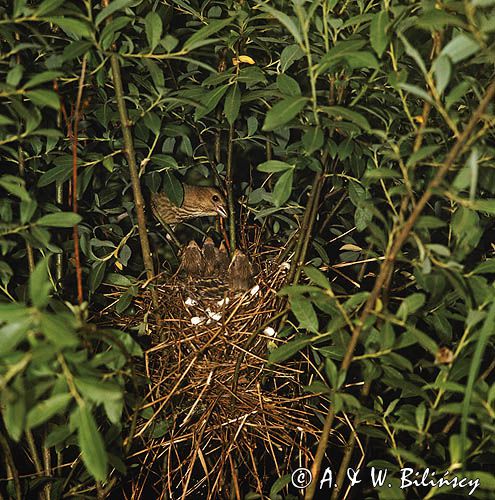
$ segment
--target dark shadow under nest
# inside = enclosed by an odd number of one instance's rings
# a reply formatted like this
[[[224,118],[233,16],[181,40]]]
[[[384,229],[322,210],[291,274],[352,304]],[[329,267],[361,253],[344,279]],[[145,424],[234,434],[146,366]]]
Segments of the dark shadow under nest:
[[[257,272],[253,286],[243,291],[231,292],[224,276],[196,279],[186,278],[182,272],[156,286],[159,298],[161,318],[152,313],[151,297],[148,291],[135,300],[136,315],[131,318],[120,316],[117,321],[130,329],[142,328],[144,323],[151,339],[151,347],[146,351],[143,370],[148,383],[147,392],[134,433],[129,462],[139,465],[130,485],[125,486],[127,498],[243,498],[249,492],[260,495],[252,498],[265,498],[274,481],[301,466],[308,466],[313,460],[311,453],[321,425],[315,407],[324,413],[326,405],[313,394],[303,393],[302,386],[308,384],[308,359],[277,366],[266,363],[266,357],[270,349],[280,344],[274,331],[284,310],[284,302],[276,293],[285,283],[288,265],[277,263],[277,252],[258,252],[250,257]]]

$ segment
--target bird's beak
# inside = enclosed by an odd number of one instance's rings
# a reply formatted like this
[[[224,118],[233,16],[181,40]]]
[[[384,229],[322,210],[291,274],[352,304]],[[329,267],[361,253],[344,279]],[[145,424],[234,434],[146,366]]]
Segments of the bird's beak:
[[[221,217],[226,218],[228,217],[228,215],[225,208],[221,205],[216,208],[217,212]]]

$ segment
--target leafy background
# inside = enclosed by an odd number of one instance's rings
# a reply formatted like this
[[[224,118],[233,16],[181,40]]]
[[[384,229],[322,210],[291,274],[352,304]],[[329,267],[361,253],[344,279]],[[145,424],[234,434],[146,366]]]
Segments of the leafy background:
[[[0,489],[5,496],[54,498],[90,491],[102,497],[115,490],[124,475],[140,395],[133,365],[142,353],[139,343],[127,333],[94,326],[88,315],[109,305],[101,287],[112,285],[124,290],[113,308],[131,313],[139,282],[160,266],[170,269],[176,264],[161,231],[148,216],[147,230],[154,262],[147,261],[129,162],[134,160],[144,198],[162,188],[175,197],[181,182],[208,183],[218,179],[229,188],[231,244],[240,237],[233,213],[261,226],[266,243],[296,251],[285,293],[293,312],[268,359],[281,362],[303,351],[312,358],[317,385],[308,387],[330,403],[328,414],[321,417],[323,452],[329,428],[341,429],[351,444],[337,463],[358,463],[355,440],[338,415],[351,419],[366,453],[361,466],[432,468],[482,479],[476,498],[493,498],[495,388],[493,340],[494,306],[493,214],[495,210],[493,84],[495,1],[436,2],[300,0],[290,2],[114,0],[110,2],[53,0],[0,2],[1,80],[0,145],[1,152],[0,203],[0,362],[2,478]],[[395,480],[391,489],[365,493],[372,498],[407,498]],[[449,491],[428,488],[410,493],[414,498],[453,497]],[[275,477],[265,487],[273,499],[283,486],[270,489]],[[77,153],[77,186],[74,191],[73,164]],[[115,71],[122,75],[123,87],[119,88]],[[80,269],[83,289],[76,289]]]

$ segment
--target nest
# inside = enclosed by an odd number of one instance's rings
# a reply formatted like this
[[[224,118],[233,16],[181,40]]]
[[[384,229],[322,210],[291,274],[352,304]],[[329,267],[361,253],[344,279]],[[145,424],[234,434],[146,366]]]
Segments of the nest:
[[[280,367],[266,363],[267,353],[279,343],[275,331],[284,306],[277,292],[285,282],[288,266],[275,263],[275,253],[250,255],[257,273],[252,288],[233,293],[224,277],[192,280],[180,273],[156,287],[160,304],[161,318],[151,315],[151,298],[148,293],[135,302],[138,311],[131,321],[133,325],[142,324],[145,317],[153,345],[147,350],[143,369],[148,381],[148,390],[134,434],[132,459],[140,461],[139,473],[132,485],[133,497],[147,496],[175,498],[240,498],[250,491],[264,497],[275,480],[302,465],[313,462],[309,450],[317,438],[319,421],[315,418],[314,395],[303,394],[302,387],[307,381],[307,362],[298,361]]]

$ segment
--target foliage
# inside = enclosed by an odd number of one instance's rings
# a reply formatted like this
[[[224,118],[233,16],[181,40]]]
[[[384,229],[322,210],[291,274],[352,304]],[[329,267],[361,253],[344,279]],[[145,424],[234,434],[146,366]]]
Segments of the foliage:
[[[494,2],[340,2],[333,0],[278,2],[223,2],[116,0],[111,2],[44,0],[0,1],[1,75],[0,145],[2,157],[0,213],[1,346],[0,377],[4,434],[16,443],[35,432],[35,443],[59,450],[79,446],[89,474],[100,482],[107,472],[106,450],[121,463],[123,386],[132,366],[128,357],[140,351],[127,334],[88,330],[83,310],[50,297],[49,281],[64,300],[75,296],[72,234],[65,229],[78,223],[86,297],[95,311],[108,305],[101,288],[110,284],[126,289],[115,306],[119,312],[131,307],[143,270],[130,180],[109,59],[116,50],[124,79],[126,105],[131,124],[143,191],[176,190],[178,180],[206,183],[233,175],[236,207],[263,227],[265,243],[295,249],[312,233],[301,283],[283,289],[293,311],[268,359],[277,363],[303,352],[312,358],[316,373],[308,375],[308,389],[320,393],[322,386],[310,386],[312,380],[322,381],[333,412],[354,416],[360,438],[369,442],[365,465],[379,463],[393,471],[405,465],[482,474],[493,461],[495,396],[493,376],[493,223],[495,183],[492,102],[418,215],[363,326],[359,323],[382,262],[386,262],[395,239],[453,148],[489,87],[494,59],[495,6]],[[86,65],[77,150],[79,211],[72,215],[69,202],[75,107],[84,60]],[[171,262],[172,254],[150,221],[148,231],[161,260]],[[350,368],[341,364],[348,354],[351,332],[363,328]],[[391,492],[378,491],[379,498],[406,498],[395,482]],[[87,485],[89,477],[79,468],[70,486]],[[481,489],[494,490],[493,476],[483,475]],[[417,495],[425,499],[446,491],[432,489]],[[43,257],[54,253],[49,276]],[[345,424],[334,422],[336,428],[348,433]],[[311,193],[317,205],[310,214]]]

